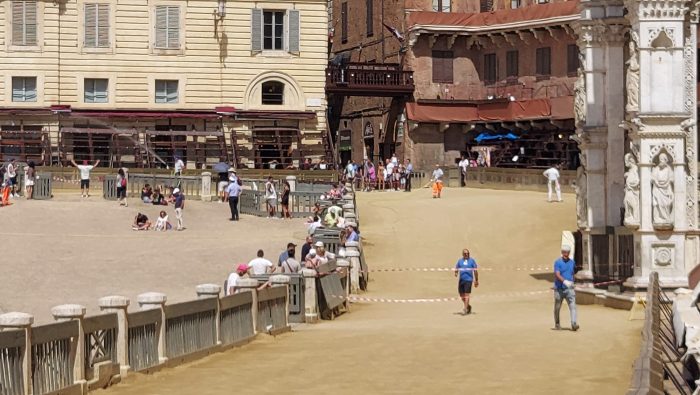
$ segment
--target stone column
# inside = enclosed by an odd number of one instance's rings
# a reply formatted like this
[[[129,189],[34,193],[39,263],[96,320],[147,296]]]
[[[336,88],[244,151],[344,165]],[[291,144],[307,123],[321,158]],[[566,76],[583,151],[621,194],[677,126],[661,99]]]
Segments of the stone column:
[[[258,301],[257,288],[259,285],[258,279],[244,278],[237,281],[236,287],[241,289],[244,292],[252,292],[252,305],[251,309],[253,325],[254,331],[256,335],[258,332],[257,328],[258,306]]]
[[[10,313],[0,314],[0,329],[11,329],[24,331],[25,341],[21,351],[22,353],[22,370],[23,374],[22,378],[23,382],[24,395],[30,395],[33,393],[32,378],[31,332],[31,326],[34,321],[34,317],[29,314],[18,312],[12,312]]]
[[[220,309],[219,296],[221,292],[221,286],[214,284],[201,284],[196,287],[196,291],[198,299],[207,299],[214,298],[217,300],[215,316],[215,331],[217,344],[220,345],[221,344],[220,327]]]
[[[165,340],[166,336],[166,329],[165,304],[167,300],[167,296],[165,294],[157,292],[147,292],[149,293],[144,293],[137,296],[137,301],[142,311],[143,310],[159,309],[161,313],[161,322],[157,329],[159,338],[158,341],[158,347],[159,363],[161,364],[167,361]]]
[[[209,172],[202,172],[201,187],[201,200],[203,201],[210,202],[212,199],[211,185],[212,181],[212,174]]]
[[[360,254],[359,250],[351,249],[353,247],[347,247],[346,252],[346,257],[350,264],[350,284],[349,291],[352,293],[357,293],[360,288],[360,271],[361,267],[360,260]]]
[[[269,279],[270,283],[274,286],[284,286],[286,290],[285,295],[286,295],[285,300],[285,315],[286,319],[285,326],[289,326],[289,305],[290,277],[286,275],[282,274],[275,275],[271,275]]]
[[[115,296],[102,297],[98,301],[98,305],[101,311],[108,313],[117,313],[118,324],[116,344],[117,361],[120,366],[120,373],[122,377],[127,377],[129,369],[128,354],[128,316],[127,312],[130,300],[123,296]]]
[[[289,183],[290,187],[290,192],[295,192],[296,190],[297,180],[296,176],[291,175],[286,177],[286,181]]]
[[[51,312],[55,320],[60,322],[76,320],[78,323],[78,334],[76,339],[72,343],[70,354],[70,359],[73,364],[73,379],[74,383],[79,383],[83,386],[86,386],[85,373],[85,335],[82,321],[87,310],[84,306],[76,304],[64,304],[52,308]]]
[[[305,323],[316,323],[319,318],[319,311],[316,286],[316,271],[311,269],[302,269],[302,273],[304,277],[305,291],[305,304],[304,308],[305,314]]]

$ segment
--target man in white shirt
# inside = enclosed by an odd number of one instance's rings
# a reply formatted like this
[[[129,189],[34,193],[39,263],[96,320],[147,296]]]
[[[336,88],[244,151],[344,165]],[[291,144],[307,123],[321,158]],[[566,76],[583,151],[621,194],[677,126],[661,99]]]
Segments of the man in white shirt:
[[[464,187],[466,186],[466,180],[467,170],[469,166],[469,160],[462,156],[460,161],[459,161],[458,165],[460,169],[461,175],[460,182],[461,180],[461,186]]]
[[[237,266],[236,270],[229,275],[225,283],[224,291],[225,295],[231,295],[239,292],[238,282],[247,272],[248,266],[244,264],[241,264]]]
[[[548,202],[552,202],[552,185],[554,185],[556,192],[558,202],[562,202],[560,185],[559,181],[560,175],[557,165],[544,171],[543,174],[547,179],[548,193]]]
[[[11,189],[10,193],[12,197],[20,197],[16,192],[17,178],[16,170],[17,171],[16,159],[12,158],[7,165],[6,169],[7,171],[7,177],[11,185]]]
[[[263,250],[258,250],[257,254],[257,258],[251,260],[248,264],[248,268],[252,270],[252,275],[262,275],[272,273],[274,267],[272,263],[268,260],[264,258],[264,254]]]
[[[269,176],[267,180],[265,187],[265,200],[267,208],[269,218],[275,218],[275,212],[277,204],[277,195],[276,190],[274,186],[273,177]]]
[[[180,176],[182,172],[185,168],[185,165],[181,158],[177,157],[175,157],[175,162],[174,166],[175,176]]]
[[[97,167],[101,160],[97,160],[93,165],[88,165],[88,160],[83,160],[83,165],[77,165],[75,161],[71,159],[71,162],[75,167],[79,169],[80,173],[80,181],[81,187],[82,197],[89,197],[90,177],[90,171]]]
[[[442,179],[444,175],[443,171],[437,163],[434,172],[433,170],[432,176],[433,186],[432,190],[433,194],[433,198],[441,198],[441,192],[443,188],[443,183]]]
[[[393,174],[395,166],[396,166],[393,161],[389,160],[387,160],[386,168],[385,173],[385,181],[392,183],[391,182],[392,179],[393,181]],[[389,184],[389,185],[388,189],[391,190],[391,184]]]

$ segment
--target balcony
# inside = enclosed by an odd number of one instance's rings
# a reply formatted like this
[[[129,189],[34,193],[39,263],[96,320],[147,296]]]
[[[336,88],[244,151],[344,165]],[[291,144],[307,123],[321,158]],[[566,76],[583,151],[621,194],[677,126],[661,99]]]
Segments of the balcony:
[[[343,65],[330,64],[326,70],[326,91],[330,93],[348,96],[391,97],[412,95],[415,88],[412,71],[403,71],[398,64],[347,63]]]

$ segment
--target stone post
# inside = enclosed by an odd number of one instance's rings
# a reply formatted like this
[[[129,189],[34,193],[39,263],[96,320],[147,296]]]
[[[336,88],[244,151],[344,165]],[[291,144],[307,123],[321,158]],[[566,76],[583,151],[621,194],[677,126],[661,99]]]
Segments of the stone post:
[[[341,268],[346,273],[345,282],[345,300],[344,304],[346,309],[349,309],[349,298],[351,287],[351,275],[350,271],[351,265],[350,261],[346,259],[337,259],[336,261],[337,267]]]
[[[87,310],[84,306],[76,304],[64,304],[52,308],[51,312],[55,320],[60,322],[76,320],[78,323],[78,334],[76,339],[72,343],[70,354],[70,360],[73,365],[73,379],[74,383],[79,383],[84,387],[86,383],[85,376],[85,336],[82,321]]]
[[[257,328],[258,306],[258,301],[257,288],[259,285],[258,279],[244,278],[237,281],[236,287],[242,289],[243,292],[252,292],[252,305],[251,309],[252,317],[254,332],[256,335],[258,332]]]
[[[22,361],[23,383],[24,395],[29,395],[33,394],[32,381],[31,331],[31,326],[34,321],[34,317],[29,314],[18,312],[0,314],[0,329],[12,329],[25,331],[24,332],[25,341],[21,351],[22,353]]]
[[[212,174],[209,172],[202,172],[201,187],[201,200],[203,201],[210,202],[212,199],[211,186],[212,178]]]
[[[161,313],[161,322],[157,330],[159,338],[158,341],[158,349],[159,363],[164,363],[167,361],[165,340],[166,336],[166,330],[165,305],[167,297],[164,293],[154,292],[147,292],[149,293],[144,293],[137,296],[137,301],[141,309],[144,310],[159,309]]]
[[[98,305],[101,311],[108,313],[117,313],[118,324],[116,344],[117,361],[120,366],[120,373],[122,377],[126,377],[129,371],[128,350],[128,317],[127,312],[130,301],[127,297],[114,295],[105,297],[98,299]]]
[[[290,187],[290,192],[295,192],[296,190],[297,180],[296,176],[292,175],[286,177],[286,181],[289,183]]]
[[[304,305],[305,319],[305,323],[316,323],[319,318],[319,311],[317,298],[316,281],[316,271],[311,269],[302,269],[302,273],[304,277],[305,290],[304,288],[305,296],[305,307]]]
[[[284,286],[286,290],[285,295],[285,326],[289,326],[289,305],[290,277],[286,275],[282,274],[272,275],[269,279],[270,283],[274,286]]]
[[[349,291],[352,293],[357,293],[360,288],[360,271],[361,267],[360,260],[360,252],[351,248],[353,247],[346,247],[346,256],[350,264],[350,284]]]
[[[215,331],[217,344],[220,345],[221,344],[220,327],[220,309],[219,296],[221,292],[221,286],[214,284],[201,284],[196,286],[196,290],[198,299],[207,299],[214,298],[217,300],[215,316]]]

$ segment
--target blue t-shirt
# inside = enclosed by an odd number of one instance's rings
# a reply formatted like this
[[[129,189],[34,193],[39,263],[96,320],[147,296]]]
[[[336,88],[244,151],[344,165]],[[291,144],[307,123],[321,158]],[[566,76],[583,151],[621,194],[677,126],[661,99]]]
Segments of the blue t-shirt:
[[[184,194],[180,193],[178,193],[175,197],[175,208],[182,208],[185,200]]]
[[[559,273],[565,280],[574,281],[574,273],[575,263],[573,259],[571,258],[567,261],[560,257],[554,263],[554,271]],[[555,277],[555,288],[560,289],[565,289],[564,284]]]
[[[460,258],[457,262],[455,269],[476,269],[477,265],[474,259],[470,258],[466,260],[464,258]],[[472,282],[474,277],[474,270],[460,270],[459,281],[462,282]]]

